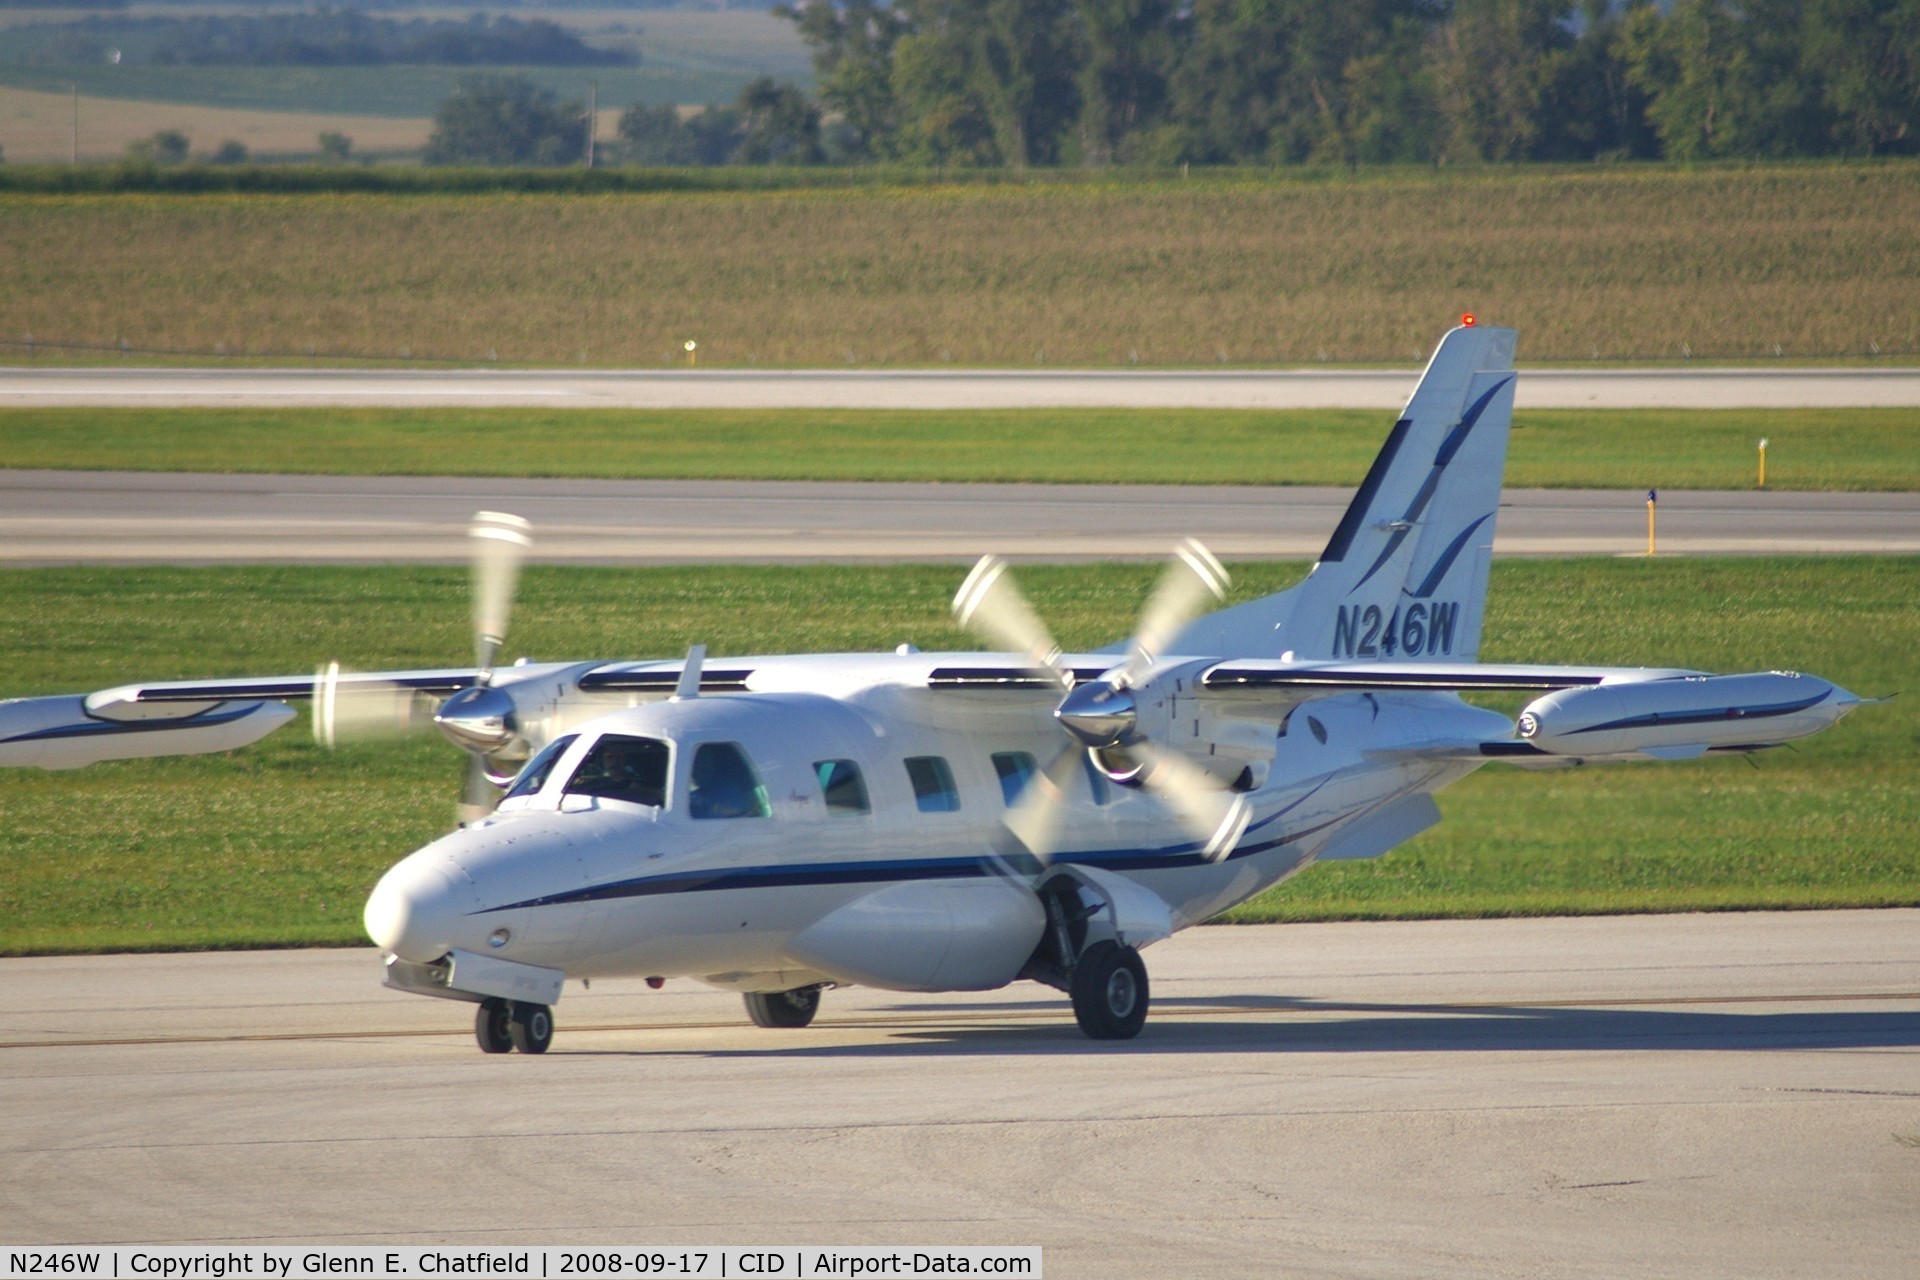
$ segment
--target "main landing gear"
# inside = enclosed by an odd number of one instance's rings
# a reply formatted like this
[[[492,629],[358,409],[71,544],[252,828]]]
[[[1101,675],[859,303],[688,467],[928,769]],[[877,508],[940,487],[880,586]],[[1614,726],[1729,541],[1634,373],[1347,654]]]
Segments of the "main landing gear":
[[[1038,888],[1049,926],[1020,975],[1069,994],[1077,1022],[1084,1035],[1096,1040],[1124,1040],[1136,1037],[1146,1021],[1149,1003],[1149,985],[1145,967],[1136,948],[1113,938],[1090,937],[1090,922],[1107,908],[1104,902],[1088,893],[1071,875],[1056,875]]]
[[[543,1054],[551,1044],[554,1026],[551,1009],[545,1005],[507,1001],[499,998],[488,998],[479,1005],[475,1017],[475,1038],[484,1053],[498,1054],[516,1050],[528,1054]]]
[[[1145,1023],[1150,999],[1146,969],[1136,949],[1105,939],[1085,949],[1073,966],[1070,992],[1076,1019],[1084,1034],[1095,1040],[1121,1040],[1134,1038]]]
[[[764,1028],[801,1028],[809,1025],[817,1013],[820,1003],[821,989],[818,985],[783,992],[765,993],[745,993],[744,1001],[748,1014],[755,1025]]]

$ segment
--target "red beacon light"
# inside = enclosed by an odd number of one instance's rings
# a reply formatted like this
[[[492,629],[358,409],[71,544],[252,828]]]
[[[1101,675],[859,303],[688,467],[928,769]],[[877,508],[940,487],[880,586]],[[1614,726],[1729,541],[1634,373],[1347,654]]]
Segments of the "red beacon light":
[[[1471,327],[1475,326],[1477,322],[1476,317],[1473,313],[1464,313],[1461,317],[1461,325],[1464,327]]]

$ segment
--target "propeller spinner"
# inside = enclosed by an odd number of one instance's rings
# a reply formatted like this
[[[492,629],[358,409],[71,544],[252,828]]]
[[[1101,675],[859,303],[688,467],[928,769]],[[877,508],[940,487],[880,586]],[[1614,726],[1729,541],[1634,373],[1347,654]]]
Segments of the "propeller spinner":
[[[952,608],[960,624],[1021,655],[1050,676],[1064,694],[1053,715],[1071,740],[1028,786],[1008,816],[1008,828],[1042,859],[1055,852],[1069,782],[1082,754],[1094,752],[1096,763],[1109,774],[1139,785],[1169,809],[1196,838],[1206,859],[1218,860],[1231,851],[1245,830],[1252,813],[1246,800],[1180,754],[1154,743],[1140,728],[1140,694],[1152,681],[1154,664],[1182,629],[1205,607],[1224,596],[1229,577],[1216,558],[1194,539],[1182,543],[1143,610],[1124,665],[1098,680],[1076,685],[1055,641],[1012,580],[1007,564],[996,556],[983,557],[957,594]]]

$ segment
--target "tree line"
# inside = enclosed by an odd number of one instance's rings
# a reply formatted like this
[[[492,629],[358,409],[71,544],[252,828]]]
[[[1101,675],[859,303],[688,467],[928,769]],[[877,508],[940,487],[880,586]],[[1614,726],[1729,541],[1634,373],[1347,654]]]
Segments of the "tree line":
[[[321,6],[307,11],[128,17],[92,17],[72,22],[17,25],[7,33],[19,61],[57,65],[99,63],[113,50],[121,61],[162,65],[330,66],[424,65],[625,66],[639,62],[632,51],[594,47],[554,21],[477,13],[465,20],[417,18],[402,20],[372,15],[358,9]]]
[[[823,159],[935,165],[1425,163],[1912,153],[1920,142],[1920,0],[1676,0],[1669,6],[1608,0],[972,0],[801,0],[781,10],[812,48],[817,77],[816,147]]]
[[[887,163],[934,167],[1445,163],[1911,154],[1920,147],[1920,0],[1676,0],[1669,8],[1596,0],[832,0],[779,9],[814,49],[816,92],[759,78],[733,103],[686,115],[670,106],[629,108],[605,160],[652,165]],[[584,114],[524,85],[515,110],[485,106],[469,93],[446,104],[429,163],[573,163],[584,153]],[[449,130],[450,113],[469,127]]]

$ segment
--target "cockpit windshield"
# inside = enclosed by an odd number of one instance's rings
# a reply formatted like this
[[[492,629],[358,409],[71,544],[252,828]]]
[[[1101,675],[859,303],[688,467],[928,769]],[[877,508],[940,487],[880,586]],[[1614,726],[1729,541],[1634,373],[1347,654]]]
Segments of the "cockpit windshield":
[[[577,735],[569,734],[554,740],[544,748],[525,766],[504,795],[503,800],[534,794],[543,787],[555,764],[576,739]]]
[[[620,800],[655,807],[665,807],[670,763],[670,748],[666,742],[656,739],[608,733],[594,744],[566,784],[563,792],[569,795],[587,795]]]

